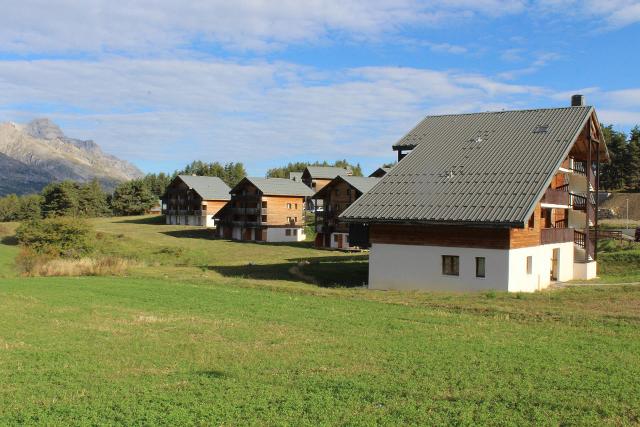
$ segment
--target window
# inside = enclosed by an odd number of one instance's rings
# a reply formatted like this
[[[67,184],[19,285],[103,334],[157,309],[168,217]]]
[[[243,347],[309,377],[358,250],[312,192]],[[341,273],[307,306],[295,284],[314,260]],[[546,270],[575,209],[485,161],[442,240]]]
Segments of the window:
[[[485,277],[485,264],[486,262],[485,257],[477,257],[475,258],[476,262],[476,277],[483,278]]]
[[[292,209],[292,205],[291,203],[287,203],[286,205],[287,209]]]
[[[262,215],[261,218],[261,222],[268,222],[267,219],[267,215]]]
[[[339,241],[339,237],[338,234],[334,234],[334,242],[338,243],[337,242]]]
[[[448,275],[459,276],[459,256],[442,255],[442,275]]]
[[[289,223],[293,220],[292,219],[291,217],[287,217],[287,223]]]
[[[285,235],[287,236],[291,236],[291,229],[286,229],[285,231]]]
[[[295,208],[297,211],[298,207],[298,205],[296,202],[295,204]]]
[[[266,201],[262,201],[261,203],[261,207],[263,208],[267,208],[267,203]]]
[[[526,261],[526,270],[528,275],[531,275],[532,273],[532,256],[527,256]]]
[[[532,214],[530,218],[529,219],[528,224],[528,228],[534,228],[535,226],[535,214]]]
[[[312,182],[312,188],[316,188],[316,182]]]
[[[296,236],[298,235],[298,229],[293,229],[293,235]]]
[[[340,193],[339,189],[336,188],[335,190],[335,194],[337,197]]]

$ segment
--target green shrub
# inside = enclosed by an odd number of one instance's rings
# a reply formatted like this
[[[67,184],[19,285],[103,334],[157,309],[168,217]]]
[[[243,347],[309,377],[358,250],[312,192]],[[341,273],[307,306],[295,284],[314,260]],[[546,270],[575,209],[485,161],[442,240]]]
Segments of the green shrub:
[[[93,251],[93,247],[91,239],[92,234],[92,228],[85,222],[78,219],[59,217],[26,222],[20,225],[16,231],[16,237],[18,242],[36,254],[44,254],[55,257],[72,258],[79,258],[88,255]]]

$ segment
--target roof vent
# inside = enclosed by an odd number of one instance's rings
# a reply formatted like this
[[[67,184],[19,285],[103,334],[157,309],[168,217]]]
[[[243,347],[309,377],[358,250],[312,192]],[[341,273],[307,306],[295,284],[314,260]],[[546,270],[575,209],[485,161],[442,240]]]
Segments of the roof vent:
[[[533,132],[534,134],[547,133],[549,129],[549,126],[547,125],[538,125],[534,128]]]
[[[574,107],[580,107],[585,105],[585,99],[584,95],[578,94],[574,94],[571,98],[571,106]]]

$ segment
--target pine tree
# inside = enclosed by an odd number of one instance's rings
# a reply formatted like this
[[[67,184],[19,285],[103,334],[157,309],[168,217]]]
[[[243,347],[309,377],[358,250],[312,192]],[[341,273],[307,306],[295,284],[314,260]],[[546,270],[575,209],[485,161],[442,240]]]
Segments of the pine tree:
[[[139,215],[144,213],[149,209],[157,202],[157,198],[147,187],[142,179],[138,179],[123,183],[117,186],[111,198],[111,205],[114,212],[119,215]]]
[[[42,202],[41,209],[45,217],[72,216],[78,216],[79,212],[79,187],[76,183],[69,181],[62,181],[64,182],[48,184],[42,191]]]
[[[107,215],[109,212],[109,208],[107,202],[107,196],[97,179],[93,179],[90,183],[80,186],[78,195],[79,201],[79,215],[86,217],[98,217]]]
[[[600,185],[602,189],[611,190],[619,190],[625,187],[625,167],[627,152],[627,148],[626,135],[621,132],[614,131],[612,125],[603,127],[603,132],[611,160],[610,163],[603,164],[600,179]]]
[[[627,190],[632,191],[640,191],[640,141],[637,139],[633,139],[627,144],[626,159],[624,170],[625,176],[625,182]]]

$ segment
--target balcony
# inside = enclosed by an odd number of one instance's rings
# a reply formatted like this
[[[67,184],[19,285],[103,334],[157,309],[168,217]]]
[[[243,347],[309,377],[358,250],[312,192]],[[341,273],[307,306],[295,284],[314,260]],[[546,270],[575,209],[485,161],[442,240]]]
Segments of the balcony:
[[[540,240],[542,245],[547,244],[557,243],[574,242],[574,228],[545,228],[541,230]]]
[[[541,202],[544,204],[564,206],[570,207],[570,193],[562,189],[547,189],[544,194]]]
[[[235,207],[231,209],[234,214],[245,215],[258,215],[262,213],[263,215],[266,214],[266,209],[263,209],[255,207],[248,208],[240,207]]]

